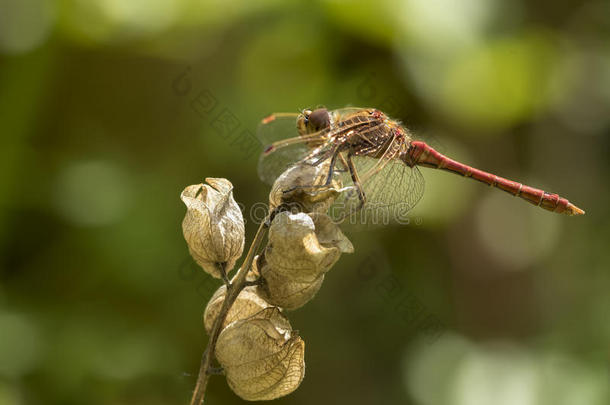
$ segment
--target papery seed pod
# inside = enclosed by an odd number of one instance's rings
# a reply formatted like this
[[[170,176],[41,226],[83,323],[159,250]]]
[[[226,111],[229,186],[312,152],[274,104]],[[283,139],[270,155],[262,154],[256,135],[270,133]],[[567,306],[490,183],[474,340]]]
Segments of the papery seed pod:
[[[313,281],[328,270],[340,258],[341,248],[331,243],[327,247],[320,243],[314,220],[310,215],[303,213],[292,214],[287,212],[283,212],[276,215],[269,230],[269,242],[265,252],[266,261],[275,271],[289,276],[296,281]],[[316,214],[315,218],[321,224],[320,228],[326,242],[330,233],[329,227],[336,227],[330,220],[325,222],[323,214]],[[336,235],[343,235],[337,226]],[[348,240],[343,236],[342,243]]]
[[[339,195],[342,184],[339,178],[334,178],[328,187],[321,188],[301,187],[302,186],[323,185],[326,181],[327,175],[329,171],[329,162],[324,162],[316,166],[305,164],[301,164],[293,165],[280,175],[275,182],[270,193],[269,199],[270,211],[283,204],[289,205],[295,207],[296,211],[305,212],[326,212]]]
[[[229,385],[234,392],[245,400],[270,400],[284,396],[294,391],[300,384],[304,376],[305,369],[304,356],[304,341],[292,330],[288,321],[275,306],[264,310],[247,319],[236,321],[228,325],[220,334],[217,342],[215,354],[218,361],[223,368]]]
[[[316,236],[320,244],[325,247],[337,247],[341,253],[353,253],[354,249],[353,245],[341,230],[339,226],[326,214],[317,212],[309,213],[308,214],[314,222]]]
[[[264,283],[258,287],[259,294],[267,299],[273,304],[287,310],[294,310],[300,308],[312,299],[317,293],[321,287],[324,280],[324,273],[312,281],[302,282],[292,280],[290,277],[274,271],[270,266],[264,266],[261,270],[264,279]]]
[[[259,259],[255,264],[265,282],[257,289],[261,296],[271,304],[290,310],[297,309],[312,299],[320,288],[324,279],[324,275],[339,258],[341,253],[354,252],[351,243],[329,217],[321,213],[306,214],[302,213],[294,214],[284,212],[277,215],[271,225],[269,236],[269,243],[265,251],[264,258]]]
[[[258,294],[255,286],[250,286],[244,288],[240,293],[231,307],[221,328],[222,329],[232,322],[250,317],[264,309],[272,306],[262,298]],[[209,301],[204,312],[204,324],[206,332],[210,334],[214,322],[220,311],[226,295],[226,286],[223,285],[218,288]]]
[[[206,178],[207,184],[192,185],[185,188],[181,195],[182,200],[188,209],[182,224],[183,233],[189,247],[189,251],[196,262],[208,273],[217,278],[222,277],[218,266],[223,265],[227,272],[233,268],[237,259],[241,256],[244,246],[244,223],[241,211],[232,194],[233,186],[228,180],[220,178]]]

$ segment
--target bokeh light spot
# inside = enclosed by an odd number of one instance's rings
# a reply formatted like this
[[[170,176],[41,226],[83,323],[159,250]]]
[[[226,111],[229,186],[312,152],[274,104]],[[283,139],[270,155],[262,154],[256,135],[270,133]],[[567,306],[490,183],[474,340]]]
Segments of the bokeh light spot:
[[[35,366],[39,359],[41,346],[41,340],[37,329],[33,323],[28,319],[20,314],[5,312],[0,312],[0,375],[8,377],[18,377],[28,372]]]
[[[425,47],[427,52],[433,53],[440,52],[453,52],[458,47],[470,45],[478,41],[494,13],[495,7],[495,1],[481,0],[469,0],[456,2],[452,0],[408,0],[403,2],[398,6],[397,13],[400,18],[400,25],[408,36],[410,44],[421,48]]]
[[[21,396],[16,387],[16,384],[12,384],[7,381],[0,381],[0,405],[20,405],[24,403],[21,398]]]
[[[537,405],[538,378],[536,365],[531,357],[526,353],[516,348],[501,347],[496,349],[479,349],[463,359],[457,372],[456,377],[451,386],[451,390],[455,405],[495,404],[500,405]]]
[[[415,404],[424,405],[576,405],[584,404],[602,405],[607,403],[608,396],[606,371],[602,368],[580,362],[561,352],[533,350],[523,346],[499,342],[476,343],[453,333],[446,333],[432,344],[422,341],[414,344],[404,357],[404,374],[406,387]]]
[[[103,351],[96,352],[92,357],[92,368],[100,375],[108,378],[119,379],[132,379],[150,372],[155,371],[159,372],[166,367],[170,368],[175,365],[176,361],[175,352],[170,348],[166,347],[166,342],[160,340],[155,337],[135,336],[136,337],[121,336],[112,340],[113,343]]]
[[[94,161],[90,161],[71,164],[60,173],[55,190],[55,199],[58,209],[67,219],[75,224],[87,226],[96,226],[114,223],[124,215],[131,197],[126,173],[110,162]]]
[[[154,34],[170,27],[174,22],[177,16],[181,2],[177,1],[163,0],[154,1],[138,0],[125,1],[119,0],[102,0],[94,2],[86,0],[66,0],[62,9],[61,26],[70,36],[79,41],[103,42],[110,42],[121,39],[139,38]]]
[[[482,47],[477,47],[455,59],[448,66],[442,89],[442,107],[449,116],[461,123],[469,126],[486,127],[494,129],[508,127],[533,114],[540,105],[548,100],[549,93],[547,79],[550,70],[549,61],[551,51],[547,43],[540,39],[524,37],[492,42]]]
[[[503,264],[502,268],[517,270],[522,270],[543,258],[553,250],[561,233],[560,228],[563,217],[557,214],[549,212],[542,212],[539,208],[499,191],[487,193],[482,199],[477,211],[476,224],[479,237],[481,242],[487,249],[495,260]]]
[[[406,378],[406,385],[408,390],[419,405],[435,405],[451,403],[447,390],[440,387],[448,387],[453,379],[462,358],[476,347],[462,337],[452,333],[447,333],[431,345],[423,341],[418,341],[404,358],[404,367]]]
[[[29,51],[44,43],[53,28],[54,18],[54,11],[53,2],[49,0],[0,0],[0,52],[11,53],[21,53]]]

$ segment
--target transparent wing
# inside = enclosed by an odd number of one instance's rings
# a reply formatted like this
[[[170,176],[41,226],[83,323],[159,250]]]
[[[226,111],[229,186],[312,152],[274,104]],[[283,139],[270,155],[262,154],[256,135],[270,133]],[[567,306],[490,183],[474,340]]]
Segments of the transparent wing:
[[[261,180],[271,185],[279,175],[292,165],[302,160],[318,147],[326,145],[333,131],[342,131],[349,130],[349,126],[335,129],[337,123],[355,113],[361,112],[362,108],[349,107],[331,111],[335,118],[335,126],[321,131],[303,136],[299,136],[296,123],[299,114],[285,113],[279,113],[273,114],[263,119],[257,131],[257,137],[265,147],[259,159],[258,174]]]
[[[305,157],[311,150],[310,145],[306,143],[305,139],[299,136],[296,125],[298,114],[276,114],[263,120],[259,126],[257,133],[258,138],[264,146],[264,150],[259,159],[258,168],[258,175],[265,183],[272,184],[279,175],[290,166]],[[270,146],[280,141],[284,141],[290,139],[294,139],[293,143],[268,151]]]
[[[264,145],[270,144],[282,139],[293,137],[298,135],[297,128],[297,119],[299,115],[298,113],[274,113],[263,119],[259,125],[257,132],[257,136]]]
[[[333,114],[340,119],[345,119],[345,118],[355,114],[362,113],[363,110],[367,110],[367,108],[361,107],[343,107],[345,108],[336,109],[331,111],[332,115]]]
[[[396,158],[396,154],[389,154],[380,159],[363,156],[354,156],[353,161],[366,201],[363,207],[355,185],[353,189],[345,191],[337,201],[333,209],[333,216],[337,218],[337,213],[348,216],[348,223],[360,223],[370,225],[384,225],[392,223],[404,223],[409,220],[406,215],[420,200],[423,195],[425,182],[421,173],[417,167],[411,168]],[[343,185],[352,184],[350,173],[342,173]]]

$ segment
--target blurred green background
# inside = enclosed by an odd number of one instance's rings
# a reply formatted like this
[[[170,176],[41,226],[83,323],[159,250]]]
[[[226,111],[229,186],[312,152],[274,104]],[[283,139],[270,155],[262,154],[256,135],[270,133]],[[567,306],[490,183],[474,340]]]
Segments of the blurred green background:
[[[487,170],[563,195],[588,212],[577,219],[552,214],[471,181],[423,168],[427,192],[406,226],[349,233],[357,253],[343,257],[330,273],[316,299],[288,316],[306,342],[307,374],[300,388],[277,404],[555,405],[610,404],[610,218],[609,214],[610,130],[610,5],[607,1],[383,0],[369,2],[330,0],[307,2],[208,0],[0,0],[0,405],[39,404],[187,404],[206,339],[201,318],[206,301],[218,285],[191,262],[180,228],[185,209],[178,196],[183,188],[209,177],[227,177],[235,185],[235,197],[247,209],[266,200],[269,188],[256,178],[257,147],[251,140],[260,119],[275,110],[292,112],[321,104],[333,109],[349,105],[376,107],[403,121],[416,135],[448,155]],[[211,381],[207,404],[241,404],[221,377]],[[249,241],[257,228],[246,215]]]

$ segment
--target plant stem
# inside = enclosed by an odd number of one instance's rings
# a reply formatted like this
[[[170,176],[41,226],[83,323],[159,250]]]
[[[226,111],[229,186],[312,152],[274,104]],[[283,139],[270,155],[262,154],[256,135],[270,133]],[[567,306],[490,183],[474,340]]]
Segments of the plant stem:
[[[191,405],[199,405],[203,404],[206,389],[209,378],[211,374],[208,372],[211,368],[212,361],[214,357],[215,347],[222,328],[221,328],[231,307],[240,293],[246,285],[246,277],[252,265],[254,257],[263,239],[268,223],[267,219],[260,224],[253,241],[249,249],[242,265],[236,274],[230,282],[224,281],[227,287],[224,302],[211,330],[208,344],[203,354],[197,381],[190,404]]]

